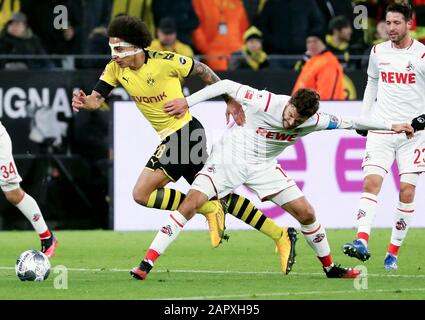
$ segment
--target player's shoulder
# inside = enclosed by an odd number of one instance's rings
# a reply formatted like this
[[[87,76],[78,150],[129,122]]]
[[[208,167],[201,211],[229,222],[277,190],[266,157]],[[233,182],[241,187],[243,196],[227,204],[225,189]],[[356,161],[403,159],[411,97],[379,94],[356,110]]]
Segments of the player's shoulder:
[[[425,60],[425,45],[419,41],[415,40],[414,41],[411,48],[413,52],[419,56],[421,58]]]
[[[372,47],[371,52],[372,55],[377,54],[383,53],[386,52],[391,49],[391,42],[392,41],[388,40],[375,45]]]
[[[115,74],[121,69],[115,61],[111,59],[106,65],[101,75],[101,77],[107,74],[112,75],[110,74]]]
[[[168,51],[164,51],[146,50],[147,57],[153,61],[157,63],[167,64],[172,63],[178,63],[182,65],[189,63],[192,58],[184,56],[174,52]]]

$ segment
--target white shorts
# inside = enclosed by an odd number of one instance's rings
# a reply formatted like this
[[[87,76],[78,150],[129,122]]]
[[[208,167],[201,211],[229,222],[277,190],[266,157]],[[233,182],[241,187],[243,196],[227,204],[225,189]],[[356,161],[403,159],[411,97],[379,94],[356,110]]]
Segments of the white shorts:
[[[369,131],[367,139],[365,154],[363,161],[362,168],[366,166],[376,166],[382,168],[388,173],[395,159],[398,165],[399,174],[425,172],[425,132],[423,131],[417,132],[412,139],[407,139],[405,134],[400,134],[389,132]]]
[[[6,131],[0,136],[0,185],[1,189],[5,192],[14,190],[18,188],[19,184],[22,180],[18,173],[12,154],[12,143],[10,137]]]
[[[207,195],[209,199],[216,197],[223,198],[239,186],[244,185],[253,191],[263,202],[271,198],[269,197],[289,188],[293,189],[297,192],[289,192],[285,194],[285,198],[279,205],[289,202],[303,196],[295,181],[284,172],[279,164],[272,162],[254,165],[245,163],[242,161],[231,163],[226,163],[214,162],[214,153],[208,159],[204,167],[197,175],[191,187],[191,188],[199,191]]]

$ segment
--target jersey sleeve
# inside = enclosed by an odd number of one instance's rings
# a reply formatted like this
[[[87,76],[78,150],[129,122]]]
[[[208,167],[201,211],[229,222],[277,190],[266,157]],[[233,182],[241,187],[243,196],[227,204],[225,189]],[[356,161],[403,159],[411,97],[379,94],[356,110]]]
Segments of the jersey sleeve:
[[[164,58],[165,60],[169,60],[169,65],[171,69],[172,74],[177,76],[179,79],[183,79],[187,77],[191,74],[192,71],[194,66],[194,62],[192,58],[175,53],[169,52],[164,52]]]
[[[267,110],[269,103],[270,105],[271,93],[264,90],[258,90],[249,86],[245,85],[241,85],[237,90],[236,94],[234,98],[238,102],[242,105],[248,106],[255,107],[259,109]]]
[[[379,71],[377,61],[377,46],[375,45],[371,50],[367,72],[368,76],[374,79],[378,79],[379,77]]]
[[[105,68],[101,76],[100,75],[100,80],[105,82],[114,87],[118,86],[119,83],[116,74],[116,69],[117,67],[115,63],[111,61]]]
[[[318,112],[313,116],[306,121],[301,127],[305,127],[312,131],[330,130],[337,129],[346,129],[351,130],[355,129],[362,130],[391,130],[392,126],[392,123],[381,120],[374,119],[368,118],[340,116],[321,112]]]

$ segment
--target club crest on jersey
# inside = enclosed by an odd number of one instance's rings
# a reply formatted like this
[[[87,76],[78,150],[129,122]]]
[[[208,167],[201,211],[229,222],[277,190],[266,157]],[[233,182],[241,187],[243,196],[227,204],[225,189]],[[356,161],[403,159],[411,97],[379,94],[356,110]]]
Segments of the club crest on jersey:
[[[415,69],[414,65],[409,61],[408,62],[408,63],[406,67],[406,71],[411,72],[409,71],[414,71]]]
[[[155,80],[152,75],[153,74],[148,74],[147,83],[149,86],[153,86],[155,84]]]
[[[252,100],[254,93],[252,90],[247,90],[244,96],[244,99],[251,100]]]

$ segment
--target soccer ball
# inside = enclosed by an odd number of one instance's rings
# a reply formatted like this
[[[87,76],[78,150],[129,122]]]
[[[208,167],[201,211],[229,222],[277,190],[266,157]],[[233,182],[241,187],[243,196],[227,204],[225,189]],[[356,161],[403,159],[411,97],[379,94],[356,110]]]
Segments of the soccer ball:
[[[51,266],[48,257],[44,254],[36,250],[29,250],[22,253],[19,257],[16,262],[15,268],[16,274],[21,281],[42,281],[47,279],[49,275]]]

